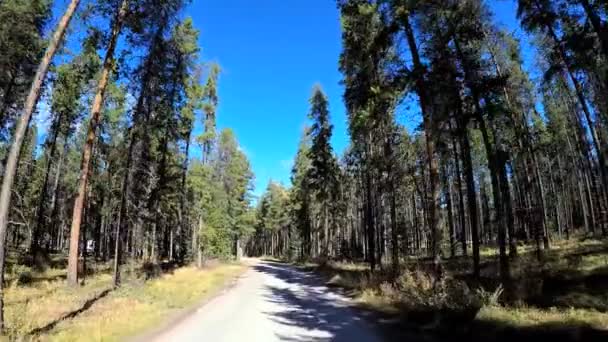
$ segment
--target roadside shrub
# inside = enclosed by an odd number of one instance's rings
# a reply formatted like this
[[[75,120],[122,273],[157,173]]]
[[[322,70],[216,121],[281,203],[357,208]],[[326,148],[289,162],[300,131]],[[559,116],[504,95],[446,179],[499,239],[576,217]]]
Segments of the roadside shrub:
[[[150,262],[144,262],[141,268],[141,274],[144,278],[146,280],[157,278],[162,274],[162,270],[159,264]]]
[[[398,277],[395,284],[400,296],[399,301],[413,308],[420,308],[430,306],[434,306],[435,298],[436,294],[433,290],[434,286],[434,279],[427,273],[423,272],[420,270],[407,270]]]
[[[499,301],[504,291],[503,285],[499,285],[494,291],[488,291],[481,287],[476,290],[476,294],[479,299],[480,303],[485,306],[498,306],[500,305]]]
[[[401,304],[412,310],[439,310],[462,311],[480,307],[480,301],[477,295],[468,286],[465,282],[454,278],[449,274],[444,274],[444,277],[438,278],[429,272],[425,272],[419,269],[405,271],[398,277],[390,290],[388,284],[381,285],[381,291],[388,294],[398,300]]]
[[[388,282],[384,282],[380,284],[379,289],[381,296],[382,296],[391,301],[400,299],[400,294],[399,292],[394,285]]]

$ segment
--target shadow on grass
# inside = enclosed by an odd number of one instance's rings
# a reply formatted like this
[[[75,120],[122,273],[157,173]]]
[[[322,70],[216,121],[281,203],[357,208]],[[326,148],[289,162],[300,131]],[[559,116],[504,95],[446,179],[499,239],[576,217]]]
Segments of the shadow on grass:
[[[61,321],[73,318],[87,310],[96,302],[101,299],[107,296],[111,291],[111,289],[106,289],[98,294],[94,297],[88,300],[79,308],[70,312],[55,320],[41,327],[33,329],[28,335],[33,336],[40,334],[46,333],[53,329],[56,325],[60,323]]]

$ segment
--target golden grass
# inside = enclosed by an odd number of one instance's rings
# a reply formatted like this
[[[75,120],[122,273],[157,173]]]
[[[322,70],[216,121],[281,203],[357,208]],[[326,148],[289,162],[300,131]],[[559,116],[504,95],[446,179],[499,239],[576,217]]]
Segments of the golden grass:
[[[608,329],[608,314],[592,310],[570,308],[566,309],[559,309],[555,308],[545,309],[540,309],[532,307],[523,307],[517,308],[513,307],[491,306],[484,306],[477,315],[476,320],[490,321],[502,325],[506,325],[516,327],[536,327],[546,325],[558,324],[564,326],[590,326],[597,329]]]
[[[235,264],[223,264],[210,268],[201,270],[193,267],[185,267],[156,279],[145,282],[125,272],[125,281],[122,287],[95,301],[92,305],[73,317],[61,319],[81,309],[88,302],[111,288],[112,281],[110,273],[100,273],[87,277],[84,286],[68,288],[64,279],[65,270],[51,269],[38,273],[27,270],[29,278],[36,279],[25,285],[20,285],[17,273],[5,291],[7,330],[6,338],[13,340],[25,337],[26,340],[49,341],[112,341],[144,332],[172,314],[197,303],[216,292],[245,269],[245,265]],[[51,326],[49,329],[35,336],[30,335],[35,330]]]
[[[6,304],[5,309],[8,336],[12,338],[25,335],[35,329],[43,328],[50,323],[55,321],[80,308],[90,299],[109,289],[111,285],[111,277],[107,274],[99,274],[86,279],[85,285],[74,288],[68,288],[65,281],[61,277],[56,280],[40,280],[27,285],[19,285],[17,280],[11,282],[5,293]],[[65,271],[50,270],[34,275],[34,278],[56,279],[55,275],[65,273]]]
[[[229,279],[233,279],[245,269],[244,265],[234,264],[223,264],[210,269],[199,270],[193,267],[178,269],[173,273],[154,280],[149,281],[140,286],[126,286],[100,300],[82,314],[70,320],[62,322],[46,336],[39,336],[40,341],[115,341],[144,332],[162,322],[166,318],[184,309],[196,304],[215,293],[225,285]]]

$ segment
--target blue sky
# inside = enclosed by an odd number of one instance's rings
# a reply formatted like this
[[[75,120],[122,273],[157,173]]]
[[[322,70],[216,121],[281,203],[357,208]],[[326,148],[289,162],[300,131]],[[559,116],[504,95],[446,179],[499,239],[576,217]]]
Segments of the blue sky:
[[[338,62],[341,46],[339,15],[334,0],[287,1],[283,0],[195,0],[186,11],[201,31],[200,43],[204,59],[217,61],[223,69],[219,83],[218,127],[232,127],[251,162],[256,176],[256,194],[263,192],[270,178],[288,185],[291,165],[302,130],[307,121],[308,101],[312,87],[316,83],[320,83],[329,98],[334,131],[332,146],[340,154],[348,143],[346,116],[342,98],[343,89],[339,84],[341,76],[338,70]],[[512,0],[493,0],[490,4],[498,22],[522,35],[515,18],[516,5]],[[402,114],[401,120],[412,126],[417,118],[411,115]],[[530,60],[529,48],[525,48],[526,59]]]
[[[342,89],[339,85],[338,58],[340,51],[340,24],[335,2],[328,0],[298,1],[263,0],[253,2],[242,0],[195,0],[186,11],[201,31],[200,43],[204,59],[216,61],[223,67],[219,82],[218,127],[232,127],[252,164],[256,177],[256,195],[264,190],[270,178],[288,185],[291,165],[303,127],[307,121],[308,101],[314,83],[320,83],[329,97],[335,132],[332,142],[336,151],[341,151],[347,143],[345,110],[341,100]]]

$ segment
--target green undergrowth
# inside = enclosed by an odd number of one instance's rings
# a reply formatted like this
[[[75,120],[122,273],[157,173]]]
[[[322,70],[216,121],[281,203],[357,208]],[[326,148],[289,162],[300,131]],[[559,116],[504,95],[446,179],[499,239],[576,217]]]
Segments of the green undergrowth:
[[[457,257],[444,260],[441,278],[435,274],[430,260],[421,258],[404,259],[397,277],[386,264],[382,269],[372,273],[366,264],[360,263],[330,261],[321,264],[309,263],[299,265],[305,269],[314,270],[326,277],[328,285],[342,288],[362,307],[387,315],[398,317],[399,326],[434,336],[457,336],[477,340],[491,340],[534,339],[555,336],[560,336],[565,341],[608,340],[608,245],[605,241],[591,240],[572,240],[554,243],[551,250],[545,251],[542,261],[538,261],[532,247],[520,246],[518,258],[511,260],[512,279],[511,288],[508,292],[498,278],[498,262],[496,254],[484,249],[482,256],[481,278],[475,280],[470,274],[472,267],[469,258]]]

